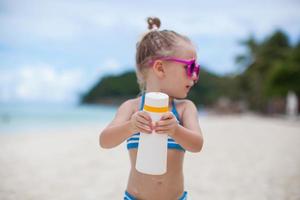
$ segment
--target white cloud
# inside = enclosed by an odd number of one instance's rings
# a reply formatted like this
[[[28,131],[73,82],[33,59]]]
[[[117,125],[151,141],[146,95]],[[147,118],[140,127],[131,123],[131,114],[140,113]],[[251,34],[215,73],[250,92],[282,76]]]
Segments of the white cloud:
[[[105,60],[104,60],[102,64],[97,68],[97,73],[102,74],[100,75],[109,74],[118,74],[124,70],[123,67],[124,67],[117,59],[113,58],[109,58]]]
[[[118,60],[111,58],[110,58],[106,60],[103,65],[105,69],[106,67],[107,69],[115,71],[120,69],[121,65]]]
[[[60,70],[56,69],[52,66],[45,64],[40,64],[36,65],[28,65],[21,67],[18,69],[1,69],[0,82],[0,101],[9,101],[14,100],[31,101],[58,102],[75,101],[77,97],[79,91],[83,87],[80,85],[86,85],[80,83],[84,82],[84,75],[82,69],[68,69]]]

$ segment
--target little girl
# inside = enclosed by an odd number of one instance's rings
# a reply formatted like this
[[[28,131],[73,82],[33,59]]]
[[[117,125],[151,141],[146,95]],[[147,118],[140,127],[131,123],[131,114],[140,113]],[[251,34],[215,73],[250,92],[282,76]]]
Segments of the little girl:
[[[193,85],[197,82],[199,74],[199,66],[196,62],[196,49],[188,38],[173,31],[167,30],[159,30],[160,22],[159,18],[148,18],[149,32],[145,34],[137,44],[136,61],[137,69],[136,71],[139,84],[142,92],[142,96],[137,98],[128,100],[120,106],[113,121],[101,132],[99,141],[102,148],[112,148],[120,144],[127,139],[127,146],[131,163],[131,168],[127,188],[124,195],[124,200],[133,200],[137,199],[148,200],[179,200],[187,199],[187,193],[184,189],[183,163],[185,151],[198,152],[202,149],[203,139],[198,120],[198,114],[196,106],[189,100],[184,99]],[[168,134],[167,172],[162,175],[149,175],[140,173],[135,169],[135,165],[139,140],[139,132],[142,132],[151,134],[152,130],[159,134]],[[152,123],[150,116],[143,111],[144,98],[146,92],[162,92],[169,95],[169,108],[170,112],[162,116],[160,122]]]

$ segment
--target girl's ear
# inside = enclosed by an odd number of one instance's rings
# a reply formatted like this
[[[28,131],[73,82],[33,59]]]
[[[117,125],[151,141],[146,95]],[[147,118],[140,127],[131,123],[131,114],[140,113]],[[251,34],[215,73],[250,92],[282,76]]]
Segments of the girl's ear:
[[[154,72],[157,76],[161,78],[165,76],[165,70],[163,66],[163,64],[161,60],[156,60],[153,65],[153,67],[152,67]]]

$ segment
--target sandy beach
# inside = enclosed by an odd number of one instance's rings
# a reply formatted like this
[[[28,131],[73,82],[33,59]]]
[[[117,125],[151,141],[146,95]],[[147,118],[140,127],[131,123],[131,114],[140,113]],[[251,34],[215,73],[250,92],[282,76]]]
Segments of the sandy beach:
[[[189,192],[189,199],[200,200],[300,200],[300,121],[281,118],[267,118],[248,114],[239,116],[200,116],[199,120],[204,136],[205,143],[203,149],[200,153],[186,153],[184,168],[186,190]],[[5,133],[0,133],[0,199],[7,200],[38,200],[45,199],[66,200],[123,199],[123,193],[126,186],[129,168],[128,153],[124,143],[116,148],[108,150],[101,149],[98,144],[99,133],[104,126],[95,124],[91,126],[75,126],[71,128],[62,128],[9,134]]]

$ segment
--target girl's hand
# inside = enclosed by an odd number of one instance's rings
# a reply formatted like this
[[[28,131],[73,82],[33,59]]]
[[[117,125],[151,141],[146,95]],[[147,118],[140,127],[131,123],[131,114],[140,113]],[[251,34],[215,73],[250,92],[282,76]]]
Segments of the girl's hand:
[[[172,112],[170,112],[163,114],[163,115],[159,121],[155,123],[155,127],[153,127],[156,133],[161,134],[168,134],[169,136],[173,136],[175,134],[176,130],[178,127],[178,123],[176,118],[173,114]]]
[[[152,133],[152,122],[151,118],[147,112],[143,111],[136,111],[132,116],[130,120],[131,128],[131,132],[134,133],[139,132],[148,133]]]

